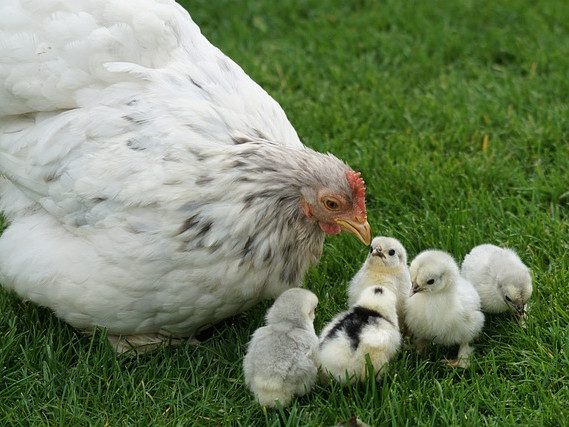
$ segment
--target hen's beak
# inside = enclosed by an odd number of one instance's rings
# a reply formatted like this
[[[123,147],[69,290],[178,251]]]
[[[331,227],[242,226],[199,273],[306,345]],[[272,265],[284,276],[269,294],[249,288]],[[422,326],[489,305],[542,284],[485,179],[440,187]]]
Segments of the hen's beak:
[[[364,219],[355,217],[355,219],[337,219],[335,222],[339,225],[342,230],[349,232],[353,234],[363,243],[367,246],[369,246],[371,242],[371,230],[370,226],[365,218]]]

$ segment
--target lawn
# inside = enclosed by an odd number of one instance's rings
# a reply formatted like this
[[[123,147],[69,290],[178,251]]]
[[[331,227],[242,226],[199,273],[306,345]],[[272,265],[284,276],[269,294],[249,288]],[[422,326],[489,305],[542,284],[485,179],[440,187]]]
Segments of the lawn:
[[[371,426],[396,425],[569,425],[569,2],[562,0],[353,1],[313,0],[254,1],[204,0],[185,3],[206,37],[239,64],[281,104],[306,145],[338,155],[366,177],[369,220],[374,234],[395,236],[406,246],[410,259],[423,249],[438,248],[452,253],[459,262],[476,244],[487,242],[514,248],[532,270],[535,286],[525,330],[508,315],[488,316],[470,368],[456,371],[439,362],[444,357],[453,357],[457,348],[433,347],[425,357],[406,350],[391,364],[383,383],[368,382],[351,387],[321,386],[283,410],[265,410],[255,403],[244,384],[241,363],[251,333],[262,324],[268,301],[215,327],[198,345],[185,344],[133,359],[116,357],[101,334],[85,337],[47,311],[0,290],[0,425],[242,425],[331,426],[356,416]],[[367,249],[350,235],[327,237],[321,263],[309,272],[304,284],[321,298],[315,324],[317,332],[337,312],[346,308],[346,284],[365,258]]]

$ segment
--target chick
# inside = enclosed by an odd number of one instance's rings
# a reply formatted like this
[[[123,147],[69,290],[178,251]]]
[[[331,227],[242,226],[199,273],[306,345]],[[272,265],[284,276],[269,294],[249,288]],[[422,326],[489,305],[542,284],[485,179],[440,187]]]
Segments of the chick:
[[[255,331],[250,342],[243,362],[245,381],[261,405],[275,407],[278,400],[282,406],[287,405],[295,395],[302,396],[312,388],[317,378],[317,370],[313,359],[318,343],[318,338],[315,332],[313,324],[318,299],[313,293],[307,290],[296,288],[292,288],[281,294],[268,311],[266,317],[266,326],[260,328]]]
[[[480,309],[480,299],[472,284],[460,276],[458,267],[452,256],[445,252],[437,250],[428,250],[420,253],[412,262],[410,266],[410,272],[412,284],[406,304],[405,320],[409,331],[416,339],[420,349],[429,342],[450,346],[458,344],[459,348],[457,360],[448,362],[453,366],[465,368],[469,365],[469,359],[473,349],[469,344],[479,335],[484,323],[484,316]]]
[[[381,286],[374,286],[363,289],[356,304],[347,311],[337,315],[332,320],[321,332],[317,356],[317,363],[322,370],[324,375],[330,374],[340,382],[353,382],[365,378],[368,373],[366,362],[368,357],[373,367],[376,378],[379,379],[384,367],[397,353],[401,345],[401,335],[399,328],[396,310],[396,295],[390,288]]]
[[[475,246],[465,258],[461,267],[461,275],[473,284],[480,296],[482,310],[491,313],[498,313],[513,310],[517,315],[519,322],[523,325],[525,321],[527,303],[532,294],[533,287],[530,271],[513,250],[489,244]]]
[[[396,303],[399,326],[404,327],[404,313],[405,301],[408,297],[408,293],[411,286],[411,282],[409,272],[407,265],[407,253],[404,247],[397,239],[383,236],[379,236],[374,238],[371,244],[369,253],[366,260],[360,269],[352,279],[349,285],[348,290],[349,306],[355,305],[363,289],[367,287],[378,285],[391,289],[396,294],[397,304]]]

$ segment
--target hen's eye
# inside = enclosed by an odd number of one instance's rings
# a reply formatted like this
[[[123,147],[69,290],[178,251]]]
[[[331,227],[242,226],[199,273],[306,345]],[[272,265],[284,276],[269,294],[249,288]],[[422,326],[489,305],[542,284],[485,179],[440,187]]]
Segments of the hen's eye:
[[[426,283],[428,284],[426,285],[430,285],[434,284],[435,280],[433,279],[428,280]]]
[[[333,211],[334,211],[338,210],[340,206],[338,202],[336,200],[330,199],[325,199],[324,202],[325,207],[330,210]]]
[[[388,251],[388,254],[391,256],[395,255],[395,250],[392,249]]]

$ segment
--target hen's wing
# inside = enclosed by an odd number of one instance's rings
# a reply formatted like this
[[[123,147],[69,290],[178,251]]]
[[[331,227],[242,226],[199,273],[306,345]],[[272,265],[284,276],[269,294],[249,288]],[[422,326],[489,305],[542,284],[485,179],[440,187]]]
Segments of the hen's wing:
[[[231,122],[228,127],[248,133],[252,128],[274,141],[293,146],[302,146],[280,107],[232,61],[206,40],[185,10],[171,0],[144,0],[133,2],[114,0],[38,0],[34,1],[6,0],[0,7],[0,100],[0,116],[64,110],[97,104],[104,105],[126,99],[132,101],[137,95],[170,97],[173,105],[182,104],[179,109],[183,111],[192,106],[186,104],[188,95],[218,108],[220,117]],[[192,90],[182,95],[179,91],[179,86],[187,86],[188,81]],[[194,114],[203,110],[194,108]]]
[[[73,167],[81,168],[83,177],[89,171],[82,162],[73,163],[77,158],[89,157],[108,164],[105,169],[93,168],[99,175],[101,170],[109,172],[109,182],[132,175],[132,168],[148,171],[146,178],[154,178],[150,159],[140,159],[140,151],[150,149],[154,156],[168,157],[172,151],[193,149],[198,151],[252,140],[267,140],[292,147],[303,147],[279,105],[245,74],[242,69],[207,41],[185,11],[172,1],[147,1],[139,2],[75,0],[26,2],[14,1],[3,2],[0,12],[0,58],[0,118],[0,167],[6,176],[33,198],[51,197],[53,176],[64,173],[73,176]],[[143,178],[135,174],[138,183]]]
[[[255,220],[235,222],[245,203],[229,190],[239,178],[244,192],[251,192],[243,172],[234,162],[247,162],[243,153],[256,145],[283,145],[292,150],[303,147],[280,106],[236,65],[205,39],[185,11],[173,1],[71,0],[6,0],[0,4],[0,171],[7,179],[0,180],[0,206],[13,222],[1,239],[3,285],[14,288],[25,297],[52,308],[76,327],[88,328],[93,321],[107,326],[118,333],[157,332],[161,327],[191,332],[194,326],[218,320],[253,304],[267,278],[240,267],[245,249]],[[243,287],[241,296],[229,284],[245,281],[246,274],[254,289]],[[162,320],[173,312],[178,316],[173,320]],[[216,252],[228,239],[234,239]]]

